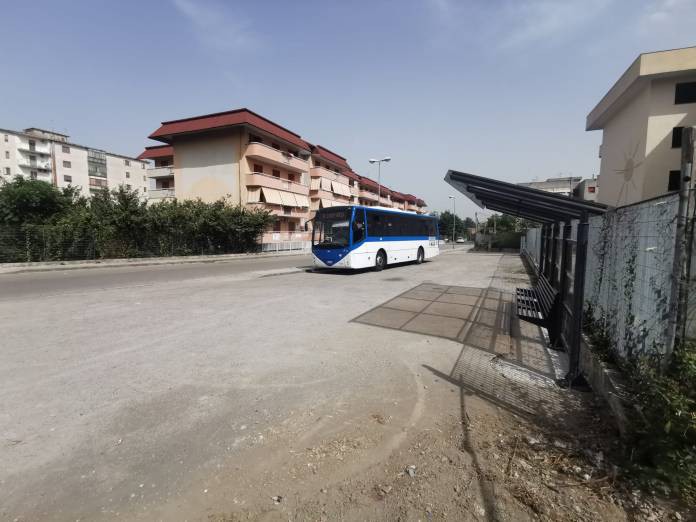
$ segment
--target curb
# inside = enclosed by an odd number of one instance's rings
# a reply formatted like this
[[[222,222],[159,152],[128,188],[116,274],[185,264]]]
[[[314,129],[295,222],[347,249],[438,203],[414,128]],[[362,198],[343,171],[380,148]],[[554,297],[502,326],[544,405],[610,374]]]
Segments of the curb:
[[[0,275],[33,272],[62,271],[69,270],[148,266],[222,262],[246,259],[285,257],[308,255],[307,251],[288,251],[284,253],[275,252],[267,253],[225,254],[218,255],[186,256],[159,258],[140,258],[118,259],[64,261],[17,263],[0,263]]]

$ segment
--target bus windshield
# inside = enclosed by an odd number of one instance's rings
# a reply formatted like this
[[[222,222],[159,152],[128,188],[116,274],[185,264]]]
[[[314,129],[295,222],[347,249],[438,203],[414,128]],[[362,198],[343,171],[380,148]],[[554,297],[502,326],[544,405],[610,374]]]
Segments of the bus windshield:
[[[314,225],[312,241],[313,246],[319,248],[343,248],[349,246],[350,238],[350,227],[351,209],[326,209],[318,212],[314,221]]]

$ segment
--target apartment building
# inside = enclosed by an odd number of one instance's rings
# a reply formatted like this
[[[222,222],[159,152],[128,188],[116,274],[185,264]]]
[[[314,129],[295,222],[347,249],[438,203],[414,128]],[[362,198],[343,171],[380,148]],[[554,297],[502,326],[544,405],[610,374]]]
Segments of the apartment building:
[[[169,199],[200,199],[210,202],[227,197],[231,202],[269,211],[278,218],[271,229],[262,238],[263,242],[299,241],[309,239],[310,221],[317,210],[339,205],[358,204],[378,205],[377,183],[354,172],[345,158],[323,146],[310,144],[298,134],[245,108],[165,122],[148,137],[165,144],[147,147],[138,159],[151,162],[147,172],[149,200],[153,202]],[[413,200],[409,209],[407,200],[404,208],[424,214],[426,206],[423,200],[410,196]],[[382,186],[382,206],[393,207],[392,191]]]
[[[22,131],[16,131],[0,129],[0,180],[10,180],[17,176],[45,181],[59,187],[75,186],[80,187],[82,195],[88,197],[96,190],[103,188],[114,188],[121,185],[137,190],[145,197],[147,189],[146,169],[149,164],[138,159],[88,147],[71,142],[68,135],[37,128],[29,128]]]
[[[680,180],[680,161],[681,133],[683,127],[696,125],[696,47],[640,54],[587,116],[586,130],[602,130],[602,142],[599,153],[600,161],[597,201],[609,205],[620,206],[655,197],[678,189]]]
[[[568,196],[572,195],[578,184],[582,181],[582,177],[564,177],[548,178],[547,180],[518,183],[518,185],[532,188],[561,195]]]

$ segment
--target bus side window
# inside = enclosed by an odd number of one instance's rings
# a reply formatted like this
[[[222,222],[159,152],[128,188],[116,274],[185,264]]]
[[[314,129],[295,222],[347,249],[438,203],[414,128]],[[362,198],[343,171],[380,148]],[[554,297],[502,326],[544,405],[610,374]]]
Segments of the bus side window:
[[[355,215],[353,223],[353,245],[361,241],[365,238],[365,229],[364,212],[362,209],[358,209],[355,211]]]

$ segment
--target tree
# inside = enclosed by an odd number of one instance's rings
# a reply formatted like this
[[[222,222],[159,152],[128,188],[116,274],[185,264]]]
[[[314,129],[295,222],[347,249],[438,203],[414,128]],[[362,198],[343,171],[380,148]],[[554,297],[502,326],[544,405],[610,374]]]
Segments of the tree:
[[[443,239],[447,239],[452,240],[453,234],[452,235],[453,219],[453,214],[449,211],[445,211],[439,215],[439,227],[440,237]],[[468,237],[469,233],[468,230],[476,227],[474,221],[468,217],[463,220],[457,215],[454,219],[456,226],[456,235],[455,239],[459,237]]]
[[[18,176],[14,180],[0,184],[0,224],[20,226],[26,224],[40,224],[49,222],[68,211],[74,205],[83,203],[83,198],[79,198],[79,189],[71,187],[59,189],[50,184],[43,181],[27,179]]]

